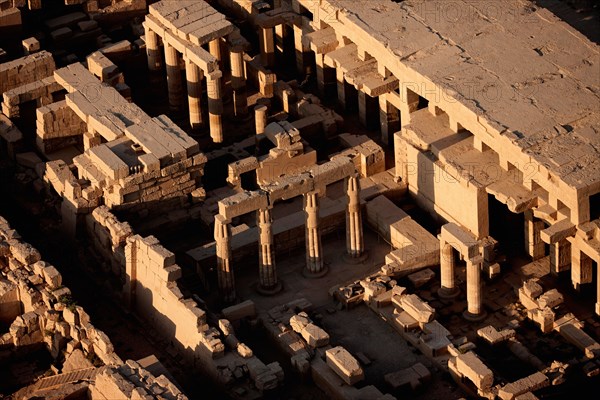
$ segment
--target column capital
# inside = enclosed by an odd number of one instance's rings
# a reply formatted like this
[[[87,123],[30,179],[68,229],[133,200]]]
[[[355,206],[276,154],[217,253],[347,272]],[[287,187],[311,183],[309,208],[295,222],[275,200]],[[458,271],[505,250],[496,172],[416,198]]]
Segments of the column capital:
[[[222,78],[223,74],[221,70],[216,70],[214,71],[206,74],[206,76],[207,80],[212,81]]]

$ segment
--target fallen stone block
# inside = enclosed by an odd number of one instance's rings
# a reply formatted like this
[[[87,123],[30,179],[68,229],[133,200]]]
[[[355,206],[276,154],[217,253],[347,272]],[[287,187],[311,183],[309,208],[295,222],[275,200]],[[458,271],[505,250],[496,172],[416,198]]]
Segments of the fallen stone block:
[[[478,336],[482,338],[492,345],[502,342],[511,338],[515,336],[516,332],[511,329],[507,329],[500,331],[496,330],[492,325],[481,328],[477,331]]]
[[[347,350],[340,346],[333,348],[326,351],[326,362],[329,367],[336,372],[337,375],[349,385],[353,385],[364,379],[364,373],[358,362]]]
[[[328,333],[321,328],[309,322],[300,333],[301,335],[308,344],[310,346],[314,348],[321,347],[325,346],[329,344],[329,337]]]
[[[536,373],[506,385],[498,391],[498,397],[503,400],[514,400],[517,396],[540,389],[549,385],[549,380],[547,376],[540,372],[536,372]]]
[[[563,303],[563,298],[562,294],[555,289],[551,289],[540,296],[536,299],[540,308],[544,308],[546,307],[553,308]]]
[[[456,367],[459,372],[473,382],[478,389],[487,390],[491,388],[493,384],[494,378],[492,371],[472,352],[467,352],[469,353],[462,354],[456,357]]]
[[[435,275],[435,273],[430,269],[426,269],[421,271],[408,275],[409,280],[415,288],[417,288],[421,287],[429,282]]]
[[[434,318],[435,310],[430,306],[419,298],[418,296],[414,294],[406,295],[401,297],[401,305],[404,310],[412,317],[421,323],[427,323],[431,322]]]
[[[247,300],[243,302],[223,309],[222,313],[225,318],[231,321],[234,321],[248,317],[252,318],[256,317],[256,310],[254,302]]]

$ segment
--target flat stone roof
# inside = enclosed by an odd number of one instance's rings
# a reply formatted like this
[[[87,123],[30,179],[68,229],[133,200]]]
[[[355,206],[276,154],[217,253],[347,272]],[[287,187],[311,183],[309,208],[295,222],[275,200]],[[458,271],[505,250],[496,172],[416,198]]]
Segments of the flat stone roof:
[[[355,24],[381,43],[402,63],[433,82],[497,130],[506,134],[514,144],[570,186],[582,188],[600,180],[600,56],[599,47],[546,9],[538,7],[529,0],[514,0],[498,2],[470,0],[405,0],[399,3],[389,0],[324,0],[321,9],[336,11],[338,20]],[[335,18],[320,16],[323,21],[335,27]]]
[[[200,46],[214,39],[228,34],[235,30],[234,25],[227,21],[225,16],[217,11],[206,2],[202,0],[163,0],[149,6],[149,10],[150,14],[158,19],[161,23],[183,39]]]

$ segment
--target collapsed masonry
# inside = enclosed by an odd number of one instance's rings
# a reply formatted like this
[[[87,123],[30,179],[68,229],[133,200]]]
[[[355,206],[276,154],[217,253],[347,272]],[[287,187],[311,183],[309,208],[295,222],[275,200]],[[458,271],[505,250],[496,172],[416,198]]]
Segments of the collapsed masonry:
[[[9,226],[6,220],[0,217],[0,321],[10,325],[9,330],[0,337],[0,347],[4,350],[3,354],[10,358],[12,353],[27,352],[33,347],[44,347],[56,362],[63,366],[56,375],[43,378],[18,393],[47,397],[58,396],[67,396],[84,391],[93,399],[126,398],[155,398],[159,394],[164,398],[182,400],[186,398],[168,378],[163,375],[155,377],[132,360],[124,361],[115,353],[113,345],[107,335],[93,326],[89,316],[82,307],[75,304],[69,289],[62,284],[62,276],[55,267],[41,260],[41,254],[29,244],[21,241],[18,233]],[[94,358],[100,361],[91,362]]]

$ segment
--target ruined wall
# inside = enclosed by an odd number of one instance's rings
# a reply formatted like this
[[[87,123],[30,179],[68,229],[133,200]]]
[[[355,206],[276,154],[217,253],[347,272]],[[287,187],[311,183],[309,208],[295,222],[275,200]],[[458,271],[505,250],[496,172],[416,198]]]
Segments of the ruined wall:
[[[75,361],[71,363],[69,357],[80,350],[88,360],[96,356],[105,366],[97,368],[95,382],[89,386],[88,398],[102,400],[132,398],[143,398],[147,395],[155,396],[159,394],[165,399],[180,400],[187,399],[176,386],[163,375],[155,377],[134,361],[123,362],[115,352],[111,341],[105,333],[95,328],[85,310],[71,298],[70,290],[62,285],[62,277],[55,267],[41,260],[41,254],[30,245],[21,241],[17,232],[10,228],[6,220],[0,217],[0,322],[10,324],[9,332],[4,333],[0,332],[0,350],[18,350],[26,346],[41,345],[46,347],[55,360],[64,355],[65,359],[61,373],[66,374],[85,365]],[[0,361],[11,356],[12,351],[0,351]],[[44,394],[39,394],[39,398],[46,398]],[[68,379],[63,380],[68,385]]]
[[[120,222],[109,210],[106,206],[101,206],[94,209],[94,211],[85,217],[86,231],[88,235],[89,242],[93,247],[94,251],[107,263],[107,267],[117,276],[124,278],[126,261],[125,254],[125,247],[127,238],[133,234],[131,226],[126,222]]]
[[[55,64],[51,54],[45,50],[40,52],[17,59],[6,63],[0,64],[0,93],[3,93],[11,89],[43,79],[52,75],[55,69]]]
[[[6,220],[0,217],[0,287],[5,294],[0,299],[3,320],[12,320],[9,331],[0,337],[0,348],[10,348],[44,343],[55,359],[63,352],[70,353],[79,347],[85,355],[94,354],[106,364],[116,363],[121,365],[122,361],[114,352],[113,346],[108,336],[93,326],[87,313],[71,299],[70,290],[62,285],[62,277],[55,267],[41,260],[41,254],[30,245],[21,241],[17,232],[10,228]],[[14,303],[18,299],[18,308]]]
[[[194,352],[199,344],[205,340],[202,333],[208,328],[204,311],[197,307],[196,303],[192,299],[185,300],[175,281],[181,276],[181,268],[175,264],[175,255],[161,246],[157,239],[151,236],[146,238],[136,235],[127,239],[125,250],[126,266],[127,275],[124,294],[139,314],[147,320],[167,338],[172,338],[184,348]],[[224,351],[222,343],[215,343],[212,350],[216,353]]]
[[[118,366],[106,366],[99,369],[94,381],[89,387],[88,395],[90,400],[136,399],[156,398],[157,396],[169,400],[184,400],[188,398],[171,382],[163,374],[156,378],[134,361],[128,360],[125,364]]]
[[[54,103],[41,107],[36,110],[37,119],[36,124],[36,143],[38,148],[44,153],[50,153],[67,146],[82,143],[82,134],[87,131],[87,124],[79,118],[77,114],[67,105],[65,100]]]
[[[19,86],[3,93],[2,112],[10,118],[16,118],[20,116],[20,105],[29,101],[35,101],[38,107],[53,103],[53,94],[64,89],[61,85],[56,82],[53,76],[49,76],[40,80]]]

